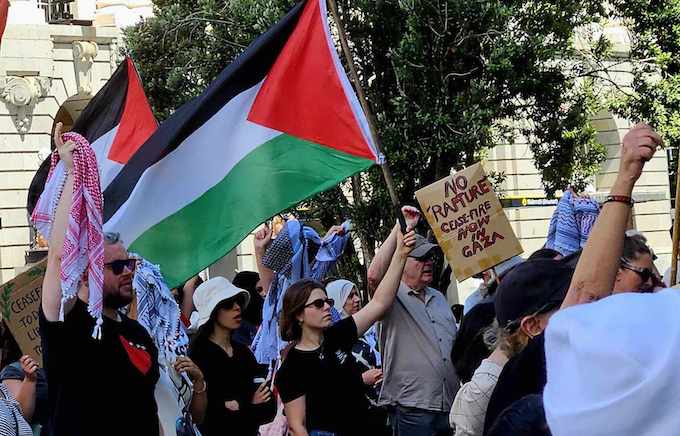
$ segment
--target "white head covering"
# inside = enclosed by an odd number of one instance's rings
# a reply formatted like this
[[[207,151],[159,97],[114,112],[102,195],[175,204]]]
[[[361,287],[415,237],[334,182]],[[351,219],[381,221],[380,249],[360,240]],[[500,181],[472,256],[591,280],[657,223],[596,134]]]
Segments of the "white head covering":
[[[334,299],[334,307],[340,314],[343,319],[350,315],[344,311],[344,306],[347,299],[352,290],[356,285],[348,280],[340,279],[331,282],[327,284],[326,289],[328,297]]]
[[[680,372],[677,367],[680,360],[680,293],[676,290],[665,290],[655,294],[626,293],[612,296],[595,303],[582,305],[561,311],[551,318],[546,334],[546,347],[547,383],[544,393],[544,404],[548,423],[553,436],[569,436],[581,434],[591,436],[629,435],[650,436],[680,434],[680,420],[677,405],[680,401]]]
[[[249,302],[250,296],[248,292],[232,284],[227,278],[217,276],[210,279],[202,283],[195,291],[193,298],[194,304],[198,313],[197,319],[192,316],[192,328],[195,321],[195,328],[198,328],[207,322],[212,312],[219,303],[240,294],[244,297],[245,303],[241,309],[245,310]]]

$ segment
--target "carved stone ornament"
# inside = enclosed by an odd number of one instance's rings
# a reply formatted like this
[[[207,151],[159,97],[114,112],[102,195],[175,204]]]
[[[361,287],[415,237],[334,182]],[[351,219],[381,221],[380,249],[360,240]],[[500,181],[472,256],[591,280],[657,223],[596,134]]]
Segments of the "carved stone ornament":
[[[0,97],[10,108],[10,112],[16,111],[15,124],[19,133],[27,133],[30,128],[33,112],[35,105],[40,98],[47,96],[49,90],[51,85],[51,79],[42,77],[11,77],[0,77]]]
[[[95,42],[87,41],[74,41],[72,45],[74,60],[74,65],[78,90],[78,94],[85,96],[92,96],[93,71],[92,70],[94,59],[97,55],[98,51],[98,47]]]

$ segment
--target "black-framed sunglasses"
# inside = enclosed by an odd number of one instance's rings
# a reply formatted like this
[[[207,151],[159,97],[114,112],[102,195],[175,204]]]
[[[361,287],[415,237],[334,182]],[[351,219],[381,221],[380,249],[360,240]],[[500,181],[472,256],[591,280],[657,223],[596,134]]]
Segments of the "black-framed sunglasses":
[[[217,307],[217,308],[227,310],[232,310],[237,302],[240,309],[244,310],[245,306],[245,297],[242,295],[237,295],[228,299],[221,301]]]
[[[645,283],[650,280],[654,278],[654,273],[651,269],[647,268],[643,268],[633,265],[624,258],[621,258],[621,268],[634,272],[640,277],[643,283]]]
[[[317,309],[323,309],[324,305],[327,304],[331,307],[335,306],[334,305],[334,300],[330,298],[319,298],[305,305],[304,308],[312,307],[312,306],[316,308]]]
[[[134,258],[130,258],[126,259],[121,259],[110,262],[104,264],[104,266],[110,268],[115,275],[119,275],[127,268],[130,272],[134,272],[138,263],[138,259]]]

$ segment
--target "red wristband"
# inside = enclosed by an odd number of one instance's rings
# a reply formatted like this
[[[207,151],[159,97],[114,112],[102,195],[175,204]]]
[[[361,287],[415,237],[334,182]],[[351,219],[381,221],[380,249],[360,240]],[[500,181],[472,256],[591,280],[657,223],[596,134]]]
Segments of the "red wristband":
[[[612,202],[617,202],[626,204],[630,206],[634,206],[634,201],[631,197],[622,195],[608,195],[603,203],[604,204]]]

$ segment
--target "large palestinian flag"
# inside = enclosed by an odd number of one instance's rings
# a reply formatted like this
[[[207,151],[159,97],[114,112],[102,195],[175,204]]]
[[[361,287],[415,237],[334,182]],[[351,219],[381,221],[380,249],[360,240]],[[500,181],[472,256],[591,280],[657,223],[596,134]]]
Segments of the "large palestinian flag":
[[[160,265],[170,285],[176,285],[214,262],[236,246],[258,225],[277,213],[337,184],[349,176],[373,165],[379,158],[370,136],[367,122],[340,63],[328,26],[325,0],[310,0],[299,4],[271,29],[252,43],[201,95],[178,109],[135,154],[105,191],[105,230],[120,232],[129,249]]]

